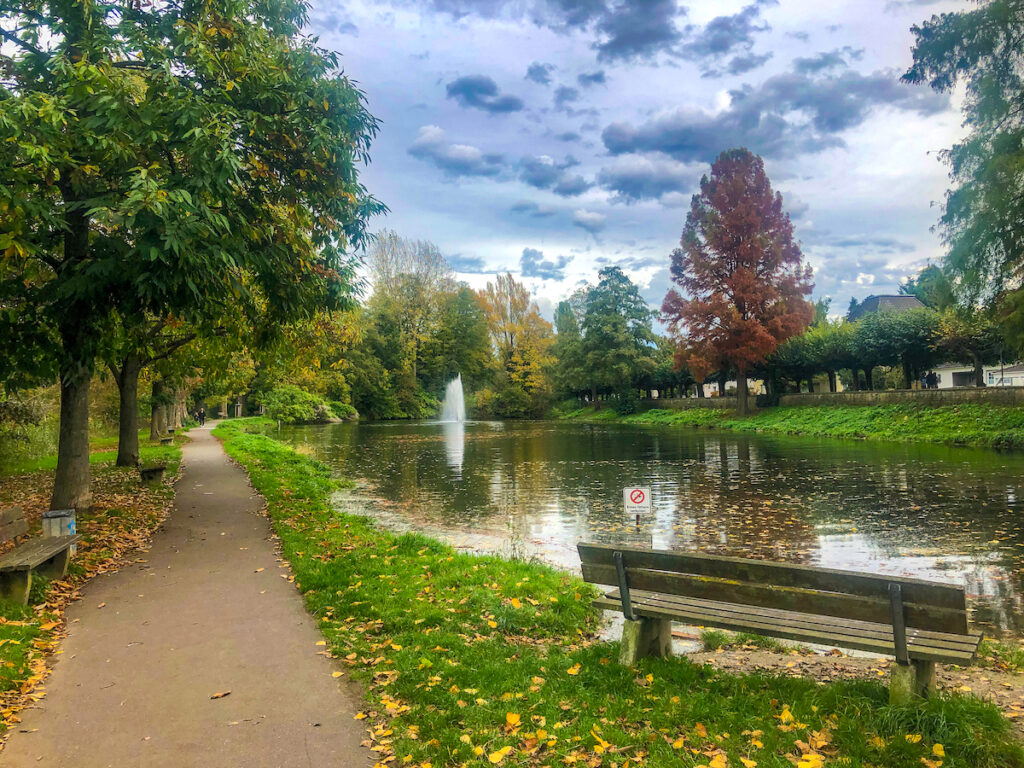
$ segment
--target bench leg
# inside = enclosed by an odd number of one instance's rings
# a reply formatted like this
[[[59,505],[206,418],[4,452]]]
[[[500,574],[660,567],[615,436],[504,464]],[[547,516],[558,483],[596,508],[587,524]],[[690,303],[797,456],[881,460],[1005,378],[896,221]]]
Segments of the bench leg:
[[[625,620],[622,636],[620,651],[620,663],[627,666],[633,666],[638,659],[649,656],[658,657],[667,657],[672,655],[671,621],[666,619],[641,618],[634,620]]]
[[[70,548],[67,548],[39,566],[38,571],[49,579],[58,579],[63,578],[66,574],[70,556]]]
[[[936,691],[935,674],[935,663],[926,661],[911,661],[910,664],[903,665],[898,663],[893,664],[891,669],[890,690],[890,704],[895,705],[905,704],[919,697],[929,697],[934,695]]]
[[[9,601],[25,605],[28,601],[31,584],[31,571],[26,569],[22,571],[10,571],[0,574],[0,596]]]

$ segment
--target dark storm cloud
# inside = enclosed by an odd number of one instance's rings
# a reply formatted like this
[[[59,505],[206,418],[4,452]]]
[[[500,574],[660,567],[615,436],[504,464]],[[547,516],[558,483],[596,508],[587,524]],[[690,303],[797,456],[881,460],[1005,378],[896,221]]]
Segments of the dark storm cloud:
[[[599,70],[591,73],[583,73],[577,76],[577,83],[582,87],[587,87],[600,84],[602,85],[607,83],[605,71],[603,70]]]
[[[660,198],[666,193],[675,192],[683,192],[693,187],[696,177],[696,173],[677,161],[662,157],[646,157],[638,155],[628,155],[617,159],[612,165],[601,169],[597,177],[598,184],[603,188],[614,193],[616,201],[627,203]]]
[[[488,154],[473,146],[453,144],[448,141],[444,131],[437,126],[421,126],[416,139],[408,149],[409,155],[431,162],[451,178],[467,176],[492,177],[498,175],[504,168],[503,156],[496,154]]]
[[[551,83],[551,72],[555,69],[554,65],[538,62],[534,62],[528,67],[525,78],[541,85],[547,85]]]
[[[766,157],[783,158],[845,145],[839,133],[862,124],[874,109],[885,106],[926,116],[941,113],[948,105],[948,97],[928,90],[908,87],[900,83],[896,72],[881,71],[868,75],[847,71],[835,77],[817,78],[794,72],[773,76],[756,88],[749,85],[730,91],[731,106],[716,115],[685,108],[664,114],[638,126],[627,123],[613,123],[604,130],[602,136],[606,148],[614,155],[641,152],[662,152],[684,162],[711,161],[725,148],[744,146]]]
[[[463,107],[480,109],[493,114],[507,113],[522,110],[524,105],[520,98],[510,95],[501,95],[495,81],[490,77],[483,75],[471,75],[458,78],[446,86],[447,97],[455,100]]]
[[[492,270],[487,267],[482,258],[475,256],[466,256],[459,254],[445,256],[446,260],[455,272],[470,274],[489,274]]]
[[[568,169],[580,163],[570,155],[561,163],[556,163],[550,156],[535,156],[529,155],[523,157],[519,162],[520,179],[531,186],[540,189],[550,189],[557,194],[564,197],[578,196],[593,186],[578,174],[570,175],[566,173]]]
[[[680,56],[699,63],[703,69],[705,77],[717,77],[727,74],[741,74],[764,64],[771,55],[754,55],[752,51],[757,34],[770,30],[770,26],[761,17],[763,7],[777,4],[778,0],[757,0],[734,14],[715,17],[680,48]],[[729,63],[724,67],[719,64],[727,59]]]
[[[561,280],[565,278],[564,269],[573,258],[568,256],[559,256],[555,261],[545,260],[543,252],[532,248],[523,248],[520,264],[522,276],[537,278],[544,280]]]
[[[811,57],[800,57],[793,60],[793,68],[795,72],[806,74],[813,74],[829,70],[846,68],[851,60],[858,60],[863,57],[864,49],[855,49],[848,46],[841,49],[835,49],[831,51],[823,51]]]
[[[607,8],[594,26],[603,39],[594,45],[598,53],[598,60],[608,62],[642,60],[651,60],[659,54],[676,48],[683,39],[683,33],[677,23],[687,13],[686,9],[679,6],[675,0],[626,0]]]
[[[513,212],[529,216],[533,218],[549,218],[558,212],[556,208],[549,206],[542,206],[532,201],[521,201],[510,207]]]

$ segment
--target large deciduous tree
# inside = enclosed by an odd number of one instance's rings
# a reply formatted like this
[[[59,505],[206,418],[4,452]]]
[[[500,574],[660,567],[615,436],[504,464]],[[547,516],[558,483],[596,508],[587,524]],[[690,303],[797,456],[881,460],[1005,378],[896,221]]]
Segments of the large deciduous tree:
[[[948,192],[940,228],[949,248],[946,264],[969,306],[981,299],[998,300],[1007,290],[1020,291],[1024,273],[1024,123],[1024,4],[1019,0],[986,0],[970,10],[942,13],[911,29],[916,38],[913,51],[914,63],[903,77],[907,82],[924,83],[941,92],[951,92],[959,83],[965,86],[964,113],[967,136],[942,155],[949,166],[953,188]],[[1011,302],[1006,306],[1013,311],[1024,311],[1022,302]]]
[[[178,317],[184,323],[200,322],[222,312],[259,311],[282,322],[344,299],[353,284],[350,250],[362,240],[366,218],[382,208],[359,183],[357,168],[365,160],[378,124],[366,110],[362,95],[339,71],[337,57],[301,33],[308,8],[302,0],[221,0],[145,3],[128,0],[60,1],[0,5],[0,25],[5,41],[0,57],[0,339],[16,345],[26,326],[10,318],[31,318],[47,332],[32,337],[58,365],[61,385],[61,427],[53,507],[89,506],[88,421],[89,382],[113,309],[125,317]]]
[[[761,159],[744,148],[725,151],[713,163],[710,175],[702,177],[699,194],[693,196],[679,247],[671,256],[671,277],[681,291],[669,290],[662,307],[662,314],[681,347],[681,358],[700,381],[724,360],[737,370],[738,410],[745,414],[747,406],[747,373],[784,341],[807,328],[814,312],[806,298],[812,288],[810,267],[804,264],[788,214],[784,213],[781,195],[773,191]]]

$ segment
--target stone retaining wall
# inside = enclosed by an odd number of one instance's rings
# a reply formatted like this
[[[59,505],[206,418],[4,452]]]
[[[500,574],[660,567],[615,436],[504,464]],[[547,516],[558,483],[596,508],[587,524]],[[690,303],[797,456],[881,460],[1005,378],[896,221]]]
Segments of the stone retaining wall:
[[[932,407],[973,403],[985,403],[1004,406],[1024,406],[1024,387],[965,387],[961,388],[921,390],[887,390],[833,393],[807,393],[782,395],[779,399],[780,406],[819,406],[832,405],[865,406],[893,404],[917,404]],[[642,401],[645,409],[679,410],[693,408],[736,409],[736,397],[725,397],[654,399]],[[749,401],[752,410],[756,399],[752,395]]]

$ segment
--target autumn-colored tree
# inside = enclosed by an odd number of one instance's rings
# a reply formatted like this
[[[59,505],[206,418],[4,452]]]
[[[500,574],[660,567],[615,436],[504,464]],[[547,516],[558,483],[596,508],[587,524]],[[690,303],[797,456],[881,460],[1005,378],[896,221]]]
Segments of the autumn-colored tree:
[[[702,177],[699,194],[693,196],[679,247],[671,256],[671,277],[684,293],[671,288],[661,309],[670,331],[680,344],[680,358],[700,381],[724,359],[737,369],[738,411],[747,412],[747,373],[782,342],[805,329],[811,321],[814,309],[805,298],[813,288],[810,267],[803,263],[801,250],[794,239],[792,223],[783,208],[781,195],[773,191],[761,158],[743,148],[724,151],[712,165],[710,176]]]

